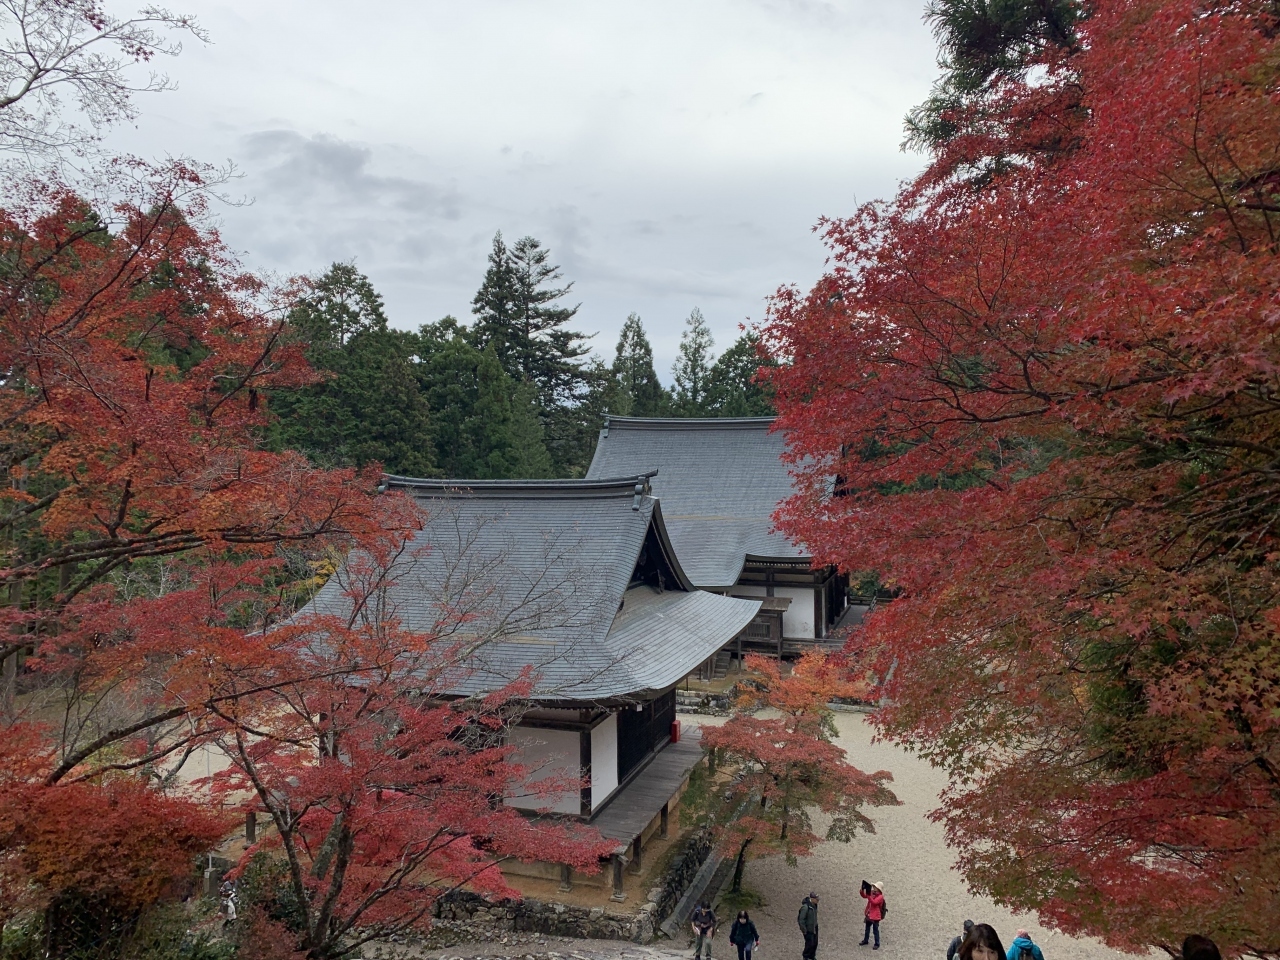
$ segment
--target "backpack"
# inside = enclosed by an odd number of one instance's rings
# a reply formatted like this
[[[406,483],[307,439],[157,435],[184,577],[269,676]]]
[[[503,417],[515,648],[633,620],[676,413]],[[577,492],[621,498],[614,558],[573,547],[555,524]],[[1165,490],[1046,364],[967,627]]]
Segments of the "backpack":
[[[888,908],[887,905],[887,899],[882,903],[881,908],[882,918],[887,917]],[[1020,960],[1025,960],[1025,958],[1020,958]]]
[[[1034,960],[1034,954],[1030,944],[1024,944],[1020,946],[1019,955],[1019,960]]]

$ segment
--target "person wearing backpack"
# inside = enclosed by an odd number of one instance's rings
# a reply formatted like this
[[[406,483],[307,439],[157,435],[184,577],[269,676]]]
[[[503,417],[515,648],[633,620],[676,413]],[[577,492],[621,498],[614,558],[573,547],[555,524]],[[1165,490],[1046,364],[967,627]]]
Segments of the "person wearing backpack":
[[[712,943],[718,924],[718,919],[707,900],[702,900],[691,916],[691,927],[695,940],[695,960],[701,960],[705,953],[706,960],[711,960]]]
[[[883,893],[882,882],[868,882],[864,880],[861,886],[860,895],[867,900],[864,917],[865,928],[864,937],[859,945],[867,945],[874,931],[874,944],[873,949],[878,950],[880,946],[880,937],[879,924],[887,912],[887,906]]]
[[[815,892],[811,892],[802,902],[798,915],[797,920],[804,937],[804,950],[802,954],[803,960],[816,960],[816,952],[818,945],[818,905],[819,897]]]
[[[1008,951],[1006,960],[1044,960],[1044,956],[1039,946],[1033,942],[1025,929],[1017,929],[1016,937]]]
[[[760,938],[754,922],[750,919],[748,911],[741,909],[732,925],[729,939],[731,944],[736,946],[738,950],[738,960],[751,960],[754,950],[758,946]]]

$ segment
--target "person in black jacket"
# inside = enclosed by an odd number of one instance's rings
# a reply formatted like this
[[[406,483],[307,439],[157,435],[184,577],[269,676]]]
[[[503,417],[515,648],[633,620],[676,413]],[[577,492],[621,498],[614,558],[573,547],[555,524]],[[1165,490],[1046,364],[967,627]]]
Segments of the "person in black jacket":
[[[740,910],[731,928],[729,942],[737,947],[739,960],[750,960],[752,954],[760,939],[757,929],[746,910]]]
[[[951,942],[946,953],[946,960],[956,960],[956,957],[964,941],[974,927],[974,923],[971,919],[966,919],[963,924],[963,933],[955,937]]]
[[[816,960],[816,953],[818,945],[818,907],[819,897],[816,892],[812,892],[802,902],[797,920],[804,937],[804,950],[802,954],[803,960]]]

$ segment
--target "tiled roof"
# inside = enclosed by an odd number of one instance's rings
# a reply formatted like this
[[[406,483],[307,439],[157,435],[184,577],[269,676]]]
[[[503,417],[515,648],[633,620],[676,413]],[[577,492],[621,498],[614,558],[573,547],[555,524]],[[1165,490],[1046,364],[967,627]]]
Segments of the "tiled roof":
[[[658,501],[650,494],[648,477],[633,474],[621,479],[566,481],[442,481],[387,477],[387,487],[410,493],[427,513],[425,527],[395,569],[394,582],[377,616],[398,618],[409,630],[452,632],[461,642],[478,644],[468,658],[468,669],[450,680],[451,693],[468,694],[496,688],[530,667],[539,674],[535,696],[545,700],[603,700],[645,695],[666,689],[735,636],[755,614],[759,603],[695,592],[672,555]],[[645,585],[628,588],[642,550],[652,549],[651,528],[662,551],[671,559],[676,582],[661,593]],[[338,575],[312,601],[316,612],[342,614],[348,606]]]
[[[772,418],[724,419],[653,419],[608,417],[586,478],[591,479],[657,470],[651,489],[661,502],[667,529],[683,566],[693,583],[706,588],[728,587],[737,582],[746,558],[806,560],[809,554],[772,529],[772,515],[780,502],[794,492],[787,464],[783,462],[784,439],[780,433],[771,433]]]

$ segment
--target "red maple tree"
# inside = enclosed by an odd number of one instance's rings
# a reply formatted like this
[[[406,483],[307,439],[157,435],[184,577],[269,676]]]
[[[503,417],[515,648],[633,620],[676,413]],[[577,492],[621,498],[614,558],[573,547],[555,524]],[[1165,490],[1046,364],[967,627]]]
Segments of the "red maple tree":
[[[1188,931],[1208,932],[1233,951],[1280,954],[1280,617],[1276,589],[1280,366],[1280,164],[1280,22],[1271,3],[1188,0],[1095,0],[1074,47],[990,100],[1016,122],[975,123],[894,199],[823,224],[834,265],[810,293],[780,292],[766,336],[785,363],[769,373],[804,487],[780,514],[784,529],[845,570],[873,570],[902,594],[851,641],[850,653],[881,682],[880,728],[952,772],[940,813],[970,885],[1067,931],[1094,933],[1121,947],[1176,946]],[[1058,127],[1054,151],[1024,150],[1002,138],[1033,128],[1036,118]],[[966,173],[993,155],[1004,159],[977,181]]]
[[[5,901],[11,907],[112,886],[115,903],[133,909],[158,890],[162,877],[188,872],[192,855],[225,828],[225,819],[171,790],[173,762],[209,741],[217,668],[227,663],[259,661],[273,652],[246,627],[282,605],[267,587],[284,579],[282,544],[315,555],[396,526],[396,509],[374,498],[375,476],[312,469],[301,456],[264,451],[258,437],[265,420],[264,389],[313,377],[258,280],[237,272],[213,235],[192,225],[199,208],[200,172],[180,165],[161,171],[130,164],[117,207],[103,216],[70,191],[31,181],[32,207],[0,213],[0,369],[0,445],[10,483],[0,493],[4,538],[0,619],[0,688],[7,757],[0,793]]]
[[[734,771],[724,809],[733,813],[720,832],[720,842],[737,856],[732,889],[740,889],[746,857],[781,854],[793,865],[799,856],[809,856],[821,838],[814,830],[812,812],[817,808],[830,818],[825,838],[849,843],[859,830],[874,833],[874,824],[860,808],[896,804],[897,799],[885,784],[893,779],[889,772],[865,773],[846,761],[846,752],[833,741],[836,733],[829,704],[834,698],[851,696],[856,688],[848,681],[846,665],[818,652],[808,652],[786,672],[776,657],[748,656],[749,681],[740,685],[734,714],[723,726],[703,728],[703,744]]]
[[[499,745],[469,752],[461,732],[491,725],[511,690],[470,711],[426,704],[433,678],[466,650],[380,622],[356,624],[291,620],[296,605],[347,556],[394,558],[422,524],[417,511],[402,497],[376,495],[377,471],[319,470],[298,454],[265,447],[269,392],[315,378],[284,320],[289,291],[277,294],[237,268],[211,231],[200,228],[200,172],[179,165],[159,172],[130,164],[119,204],[103,213],[68,191],[31,183],[32,207],[0,212],[0,446],[11,483],[0,494],[3,552],[0,648],[3,737],[0,772],[0,898],[8,909],[55,909],[64,901],[110,893],[106,909],[136,913],[227,829],[227,820],[178,773],[200,749],[227,748],[237,774],[281,825],[276,836],[286,857],[315,858],[333,833],[335,873],[308,873],[299,901],[311,922],[301,939],[314,956],[330,955],[355,924],[388,929],[388,916],[420,918],[430,895],[396,896],[405,881],[469,881],[497,889],[494,860],[539,849],[587,869],[598,851],[591,842],[535,825],[492,801],[519,772]]]
[[[509,858],[558,862],[591,873],[616,846],[589,829],[562,821],[532,819],[502,800],[514,792],[551,796],[580,789],[580,782],[534,774],[516,761],[504,735],[531,689],[532,674],[482,697],[452,700],[451,693],[478,647],[496,639],[459,624],[458,604],[442,602],[439,629],[410,631],[381,603],[396,577],[412,567],[412,551],[390,536],[352,556],[337,575],[344,594],[344,614],[305,612],[272,632],[274,647],[287,653],[278,668],[226,672],[216,710],[226,727],[217,737],[233,764],[215,779],[218,793],[269,814],[272,830],[241,859],[243,869],[264,849],[283,859],[282,884],[293,907],[286,922],[308,958],[338,957],[369,941],[429,926],[435,900],[461,885],[497,897],[518,897],[497,866]],[[297,663],[310,665],[300,680]]]

